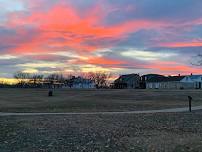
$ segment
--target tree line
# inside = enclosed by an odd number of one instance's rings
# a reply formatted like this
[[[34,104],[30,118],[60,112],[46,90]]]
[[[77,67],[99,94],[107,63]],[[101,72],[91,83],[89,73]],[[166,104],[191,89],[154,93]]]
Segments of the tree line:
[[[56,73],[51,74],[46,76],[42,74],[36,74],[38,73],[32,74],[28,73],[19,71],[20,72],[16,72],[13,77],[17,80],[17,82],[16,87],[27,88],[39,88],[44,86],[44,84],[53,85],[57,83],[57,84],[61,84],[61,86],[66,85],[64,86],[69,86],[71,89],[72,82],[73,84],[73,79],[75,79],[77,77],[75,76],[70,74],[65,76],[64,74]],[[103,72],[90,72],[88,73],[81,73],[78,77],[83,79],[87,79],[91,81],[95,84],[96,88],[104,88],[109,87],[109,80],[111,77],[112,76],[111,73]]]

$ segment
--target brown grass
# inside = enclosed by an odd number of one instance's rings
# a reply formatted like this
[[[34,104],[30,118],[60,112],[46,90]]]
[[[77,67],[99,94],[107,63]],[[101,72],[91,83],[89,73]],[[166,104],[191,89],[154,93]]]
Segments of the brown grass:
[[[54,90],[54,97],[48,97],[48,89],[0,89],[0,111],[3,112],[83,112],[106,111],[125,111],[138,110],[161,109],[168,108],[183,107],[187,106],[188,102],[187,96],[190,95],[193,97],[193,105],[202,105],[202,90],[78,90],[62,89]]]

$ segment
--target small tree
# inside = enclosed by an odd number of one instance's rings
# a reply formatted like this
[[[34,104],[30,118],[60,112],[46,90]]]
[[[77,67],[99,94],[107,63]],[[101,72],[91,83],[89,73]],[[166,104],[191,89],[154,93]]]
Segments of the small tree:
[[[48,81],[53,83],[55,81],[62,83],[66,80],[65,79],[63,75],[61,74],[55,74],[57,73],[49,75],[46,79],[48,80]]]
[[[66,76],[65,81],[65,85],[69,87],[70,88],[74,87],[73,86],[73,81],[75,78],[76,77],[71,74],[70,74]]]
[[[35,87],[36,87],[41,85],[43,81],[44,75],[32,74],[31,76],[30,74],[30,79],[29,80],[31,84]]]
[[[106,72],[92,72],[88,73],[88,78],[92,80],[96,85],[97,88],[104,88],[108,86],[108,82],[111,77],[111,74]]]
[[[191,62],[192,65],[198,66],[202,66],[202,54],[197,54],[199,55],[194,56]]]
[[[64,84],[65,83],[65,79],[63,75],[61,74],[52,74],[47,77],[46,78],[46,82],[47,80],[50,85],[49,87],[54,87],[55,88],[54,82],[55,83],[63,83]]]
[[[30,78],[30,74],[29,73],[25,73],[20,71],[18,73],[17,71],[14,75],[14,78],[17,79],[18,83],[19,86],[22,87],[26,85],[27,83],[28,85],[28,81]]]

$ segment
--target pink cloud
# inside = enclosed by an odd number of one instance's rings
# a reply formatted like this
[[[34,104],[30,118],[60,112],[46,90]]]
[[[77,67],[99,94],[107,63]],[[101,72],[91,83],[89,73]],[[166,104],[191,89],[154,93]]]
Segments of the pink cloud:
[[[161,43],[160,46],[163,47],[177,48],[184,47],[201,47],[202,45],[202,40],[193,40],[189,42],[175,42]]]
[[[179,62],[161,61],[157,61],[155,62],[154,62],[150,64],[144,65],[145,68],[153,69],[155,71],[161,71],[162,74],[167,74],[165,75],[171,74],[175,74],[173,75],[179,74],[183,74],[185,75],[193,73],[194,74],[200,74],[202,73],[202,69],[199,67],[195,67],[187,65],[181,64],[177,63]]]
[[[145,29],[157,28],[161,26],[167,25],[163,22],[154,21],[150,20],[130,20],[119,24],[108,26],[101,23],[107,15],[102,8],[97,5],[88,11],[81,14],[74,8],[70,6],[62,4],[58,4],[47,11],[40,11],[34,12],[30,15],[21,14],[10,14],[10,18],[6,25],[10,28],[24,27],[24,30],[18,32],[18,36],[22,38],[23,35],[25,40],[18,47],[14,48],[11,52],[23,54],[35,52],[48,52],[51,50],[50,47],[58,48],[65,47],[74,50],[81,53],[86,52],[91,52],[96,50],[100,48],[110,47],[109,45],[105,46],[105,44],[90,45],[89,41],[93,41],[96,39],[97,41],[105,39],[107,42],[110,38],[111,40],[118,39],[120,40],[125,38],[129,33],[137,31],[144,28]],[[29,35],[29,33],[26,33],[26,27],[30,27],[36,29],[37,32],[33,38],[26,41],[26,37],[25,33]],[[117,43],[112,43],[111,47],[115,45]],[[57,51],[57,49],[54,50]]]

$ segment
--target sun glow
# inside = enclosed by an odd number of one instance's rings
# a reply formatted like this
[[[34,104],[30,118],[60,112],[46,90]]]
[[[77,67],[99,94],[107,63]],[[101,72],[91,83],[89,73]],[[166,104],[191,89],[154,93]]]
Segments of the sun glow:
[[[17,80],[13,78],[0,78],[0,83],[7,84],[16,84],[17,82]]]

